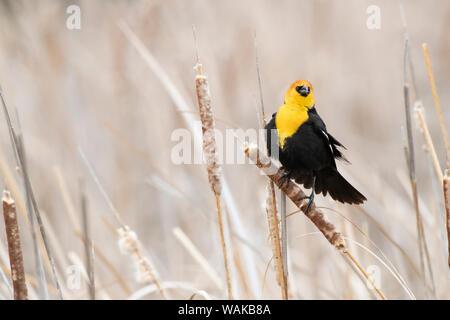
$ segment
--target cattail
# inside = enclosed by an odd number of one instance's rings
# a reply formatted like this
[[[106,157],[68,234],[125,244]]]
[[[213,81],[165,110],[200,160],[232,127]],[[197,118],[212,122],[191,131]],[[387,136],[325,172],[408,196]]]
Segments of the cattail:
[[[448,246],[449,254],[448,259],[449,269],[450,267],[450,170],[446,168],[445,175],[443,180],[444,198],[445,205],[446,211],[446,221]]]
[[[136,277],[138,282],[146,283],[150,282],[155,284],[158,288],[161,295],[164,299],[168,299],[160,283],[157,275],[154,268],[150,262],[148,258],[144,257],[141,252],[138,239],[137,234],[126,225],[121,227],[117,230],[119,235],[118,245],[122,253],[125,254],[130,255],[134,261],[136,266]]]
[[[202,65],[198,62],[195,68],[197,71],[196,80],[196,88],[199,107],[200,118],[202,123],[203,143],[203,150],[207,168],[209,183],[215,195],[220,195],[222,190],[221,179],[221,168],[218,161],[218,157],[216,148],[215,133],[215,124],[211,106],[211,99],[208,81],[207,77],[202,74]]]
[[[212,190],[215,195],[218,215],[218,219],[224,262],[226,277],[228,296],[229,300],[233,298],[231,286],[231,280],[230,273],[227,250],[225,238],[222,213],[220,199],[220,195],[222,190],[221,179],[221,168],[219,164],[216,147],[215,134],[215,125],[211,105],[211,99],[208,80],[202,71],[202,65],[197,61],[195,68],[198,71],[195,79],[196,83],[196,89],[198,101],[200,118],[202,123],[203,143],[203,151],[206,163],[209,183]]]
[[[28,300],[28,295],[27,286],[26,286],[22,252],[19,228],[17,218],[15,202],[8,191],[4,191],[3,196],[3,210],[8,246],[12,280],[14,292],[14,300]]]
[[[276,167],[268,157],[256,147],[246,145],[244,148],[245,155],[272,180],[301,211],[306,212],[306,203],[302,200],[298,200],[305,197],[305,194],[296,183],[289,183],[288,187],[286,184],[281,185],[283,175],[280,170],[274,170]],[[337,231],[335,227],[325,216],[321,211],[317,209],[314,203],[313,203],[306,215],[333,246],[348,257],[356,266],[364,276],[373,286],[382,299],[387,299],[378,287],[377,287],[364,269],[356,259],[349,251],[347,246],[341,233]]]

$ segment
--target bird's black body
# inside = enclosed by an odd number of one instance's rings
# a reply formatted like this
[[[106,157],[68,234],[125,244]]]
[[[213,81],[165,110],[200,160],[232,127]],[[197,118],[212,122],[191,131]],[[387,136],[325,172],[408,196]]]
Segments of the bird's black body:
[[[278,145],[278,137],[271,137],[272,132],[276,133],[276,124],[275,120],[276,112],[272,117],[271,121],[266,125],[267,139],[267,147],[271,156],[271,151],[272,143],[276,143],[277,145],[272,147],[278,148],[279,152],[279,159],[288,176],[293,179],[298,183],[303,184],[305,188],[310,188],[315,185],[314,191],[317,193],[323,193],[324,197],[328,192],[333,199],[344,203],[359,204],[363,202],[366,198],[341,176],[336,167],[335,159],[345,159],[337,147],[344,147],[327,132],[325,125],[314,107],[308,110],[308,120],[303,123],[292,136],[287,138],[282,149]],[[316,180],[314,184],[314,176]]]

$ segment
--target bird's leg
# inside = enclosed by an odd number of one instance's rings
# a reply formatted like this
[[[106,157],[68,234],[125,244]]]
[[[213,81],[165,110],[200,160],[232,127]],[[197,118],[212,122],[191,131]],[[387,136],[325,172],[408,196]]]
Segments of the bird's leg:
[[[313,179],[312,187],[312,191],[310,195],[311,196],[304,196],[299,198],[299,200],[302,200],[309,199],[309,201],[307,205],[306,210],[303,212],[306,214],[308,213],[311,207],[314,200],[315,192],[315,187],[316,177],[314,174]]]
[[[291,176],[292,172],[287,170],[283,168],[284,173],[283,174],[280,178],[280,182],[281,181],[279,186],[280,190],[285,183],[286,183],[286,188],[288,187],[291,179]]]

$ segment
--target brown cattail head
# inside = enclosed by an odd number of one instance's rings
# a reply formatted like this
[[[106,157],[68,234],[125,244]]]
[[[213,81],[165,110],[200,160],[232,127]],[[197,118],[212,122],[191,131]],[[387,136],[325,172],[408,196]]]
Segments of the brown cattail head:
[[[28,295],[25,279],[25,275],[23,261],[23,257],[21,245],[20,235],[16,211],[16,207],[15,202],[8,191],[4,191],[2,200],[3,204],[3,210],[9,255],[11,271],[11,275],[14,291],[14,300],[26,300]]]
[[[211,99],[208,80],[207,77],[202,74],[201,64],[198,63],[196,67],[197,72],[196,81],[196,89],[199,107],[200,118],[202,123],[203,143],[203,151],[207,167],[208,177],[211,188],[216,195],[220,195],[222,190],[221,179],[221,168],[219,164],[216,147],[215,134],[215,125],[211,105]]]

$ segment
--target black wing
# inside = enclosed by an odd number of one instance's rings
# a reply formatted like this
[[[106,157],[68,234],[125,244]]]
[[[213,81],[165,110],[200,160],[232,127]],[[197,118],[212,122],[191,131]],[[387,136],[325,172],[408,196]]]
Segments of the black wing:
[[[346,149],[340,142],[327,132],[326,126],[323,121],[318,114],[315,108],[312,108],[309,112],[310,119],[314,125],[314,129],[318,135],[322,137],[324,142],[329,146],[331,154],[335,159],[342,160],[348,163],[350,163],[341,152],[338,148],[339,147]]]

